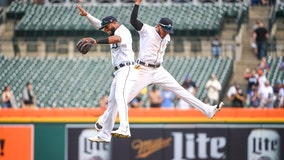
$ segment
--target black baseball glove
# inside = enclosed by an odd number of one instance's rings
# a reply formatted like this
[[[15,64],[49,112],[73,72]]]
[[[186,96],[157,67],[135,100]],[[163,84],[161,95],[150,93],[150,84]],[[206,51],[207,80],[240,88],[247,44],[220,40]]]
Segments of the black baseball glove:
[[[85,54],[89,51],[94,44],[95,40],[92,38],[82,38],[82,40],[81,38],[77,44],[76,48],[80,53]]]

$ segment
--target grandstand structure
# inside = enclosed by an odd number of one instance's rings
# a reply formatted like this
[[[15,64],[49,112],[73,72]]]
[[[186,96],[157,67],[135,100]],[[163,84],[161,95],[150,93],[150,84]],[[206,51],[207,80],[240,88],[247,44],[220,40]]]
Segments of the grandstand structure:
[[[63,4],[53,4],[39,5],[32,3],[24,3],[20,1],[13,1],[6,10],[5,15],[7,20],[14,23],[8,28],[13,28],[13,42],[4,46],[10,46],[10,50],[14,50],[14,54],[22,56],[38,56],[40,51],[42,57],[55,55],[62,52],[61,56],[66,56],[71,57],[76,56],[74,47],[79,39],[83,37],[90,36],[97,38],[105,35],[103,32],[95,30],[88,22],[85,18],[81,17],[73,3]],[[158,15],[175,19],[175,30],[172,43],[168,51],[170,55],[174,56],[178,55],[183,56],[210,56],[210,39],[216,34],[221,34],[225,23],[228,19],[238,22],[234,25],[235,29],[228,39],[223,41],[224,47],[224,56],[234,56],[240,50],[234,39],[248,13],[248,5],[241,3],[229,3],[218,5],[214,4],[192,5],[185,3],[170,3],[156,3],[153,5],[146,5],[142,7],[140,12],[143,17],[138,17],[143,21],[155,26],[160,17],[152,15]],[[116,15],[118,20],[133,32],[134,42],[134,48],[137,52],[138,44],[138,36],[136,32],[129,22],[131,10],[134,4],[128,3],[124,3],[119,5],[115,3],[100,4],[92,3],[84,3],[83,5],[87,11],[99,18],[103,18],[106,12],[109,15]],[[90,54],[94,56],[108,56],[109,51],[108,47],[103,46],[99,46],[93,49],[95,54]],[[2,52],[6,53],[4,47]],[[184,15],[187,15],[185,19]]]
[[[72,0],[62,3],[58,1],[37,1],[14,1],[6,7],[1,7],[0,26],[0,86],[2,91],[5,85],[10,84],[15,95],[19,107],[22,94],[22,90],[27,81],[31,81],[34,85],[34,91],[37,96],[37,106],[42,107],[96,107],[101,96],[109,92],[109,87],[111,83],[113,69],[110,60],[109,45],[94,46],[88,54],[83,56],[76,51],[75,47],[78,40],[83,37],[92,37],[97,38],[107,36],[102,32],[94,29],[85,18],[81,17]],[[151,25],[155,25],[161,16],[172,18],[174,22],[174,33],[172,37],[172,42],[168,48],[164,64],[165,68],[181,83],[188,74],[199,86],[196,96],[203,101],[207,94],[204,87],[211,74],[215,73],[222,85],[221,100],[225,99],[228,85],[234,81],[239,81],[245,91],[246,84],[242,77],[244,68],[256,65],[258,61],[250,54],[249,41],[249,30],[257,17],[253,17],[254,10],[259,11],[259,6],[253,9],[246,2],[239,2],[235,3],[227,2],[203,3],[195,1],[167,1],[157,2],[145,1],[145,6],[141,7],[139,19]],[[284,15],[284,5],[279,4],[274,7],[266,7],[262,12],[267,13],[266,17],[267,25],[272,36],[277,38],[270,41],[268,53],[268,61],[274,71],[267,74],[273,85],[279,79],[283,80],[284,76],[277,68],[278,63],[282,60],[284,45],[281,45],[281,31],[284,25],[279,19]],[[101,19],[107,15],[115,15],[119,21],[132,31],[133,39],[133,51],[138,52],[139,44],[138,35],[129,23],[130,15],[133,5],[130,1],[90,1],[82,3],[83,7],[90,13]],[[222,41],[222,56],[217,59],[211,57],[210,39],[217,34],[221,35]],[[147,104],[147,94],[142,99]]]
[[[19,106],[20,103],[25,82],[32,81],[34,85],[34,91],[37,95],[37,106],[44,107],[91,107],[98,106],[98,101],[103,95],[108,93],[112,78],[112,73],[113,69],[109,58],[81,58],[77,59],[59,58],[46,58],[42,59],[38,58],[16,58],[7,58],[2,55],[0,58],[1,60],[1,66],[0,85],[4,86],[10,83],[11,88],[16,96],[15,98]],[[203,92],[205,84],[210,77],[210,73],[218,73],[217,75],[220,79],[221,83],[224,84],[228,81],[233,65],[233,58],[222,58],[218,59],[207,57],[209,58],[190,58],[176,57],[165,60],[165,66],[181,84],[182,83],[186,74],[191,74],[193,79],[196,79],[197,84],[200,84],[200,92],[196,95],[202,99],[206,98],[206,92]],[[143,97],[143,100],[146,104],[147,101],[147,94]]]

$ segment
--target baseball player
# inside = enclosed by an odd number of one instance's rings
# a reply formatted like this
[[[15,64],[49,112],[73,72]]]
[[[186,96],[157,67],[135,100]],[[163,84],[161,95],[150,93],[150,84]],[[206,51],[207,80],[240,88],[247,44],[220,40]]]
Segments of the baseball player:
[[[119,114],[120,124],[118,131],[112,133],[112,134],[121,133],[127,136],[123,138],[128,138],[131,136],[129,127],[128,114],[128,105],[127,101],[130,89],[136,80],[138,75],[138,71],[134,67],[134,53],[132,49],[132,37],[130,31],[123,25],[118,23],[117,19],[112,16],[108,16],[102,19],[102,21],[94,17],[88,13],[77,3],[77,7],[80,11],[80,15],[85,16],[92,25],[98,29],[102,30],[108,34],[109,36],[106,38],[96,40],[91,38],[84,38],[79,41],[77,48],[83,54],[88,52],[90,48],[91,48],[89,44],[110,44],[111,54],[112,60],[112,64],[114,68],[114,77],[111,85],[107,109],[104,113],[100,118],[104,126],[98,134],[94,136],[89,138],[90,141],[99,142],[110,142],[111,140],[111,132],[114,126],[115,121],[118,110]],[[96,127],[100,126],[96,123]]]
[[[214,117],[215,113],[223,107],[224,103],[220,101],[216,106],[211,106],[204,103],[195,97],[178,83],[169,72],[165,70],[162,64],[165,53],[166,48],[170,41],[170,37],[169,33],[173,33],[173,24],[171,19],[167,18],[161,18],[158,24],[154,27],[143,23],[137,19],[139,6],[140,6],[141,0],[136,0],[132,12],[130,21],[133,26],[138,32],[140,36],[140,48],[138,58],[136,61],[137,67],[135,68],[139,68],[139,75],[137,80],[133,86],[128,97],[128,102],[130,102],[133,98],[137,96],[142,89],[150,84],[156,84],[166,89],[175,93],[179,97],[192,106],[198,109],[210,119]],[[112,131],[114,137],[118,137],[125,138],[124,134],[120,132]],[[105,128],[101,124],[100,127]],[[103,125],[102,121],[99,122]]]
[[[168,71],[166,71],[162,65],[165,52],[166,48],[170,41],[170,33],[173,33],[173,23],[171,19],[167,18],[161,18],[159,22],[156,26],[151,26],[147,24],[143,23],[137,19],[139,7],[141,3],[141,0],[136,0],[131,15],[131,19],[130,21],[133,27],[138,31],[140,38],[140,46],[138,58],[136,62],[140,66],[138,79],[135,83],[133,87],[130,92],[129,99],[133,99],[144,87],[150,84],[156,84],[166,89],[175,93],[179,97],[192,106],[198,109],[210,119],[214,117],[215,113],[221,109],[224,104],[223,102],[219,102],[217,105],[213,106],[208,105],[204,103],[195,97],[191,94],[178,83]]]

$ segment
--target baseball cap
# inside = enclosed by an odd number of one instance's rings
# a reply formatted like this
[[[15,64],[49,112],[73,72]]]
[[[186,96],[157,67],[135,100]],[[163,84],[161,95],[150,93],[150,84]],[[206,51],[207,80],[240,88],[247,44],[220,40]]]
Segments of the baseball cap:
[[[263,75],[263,70],[261,69],[259,69],[258,72],[259,75]]]
[[[160,25],[164,31],[169,33],[173,33],[173,23],[171,19],[167,18],[161,18],[159,22]]]
[[[188,74],[185,78],[185,80],[190,80],[191,78],[190,74],[189,76]]]
[[[109,24],[115,21],[116,21],[118,20],[114,17],[112,16],[108,16],[104,18],[103,18],[101,23],[101,27],[99,29],[101,30],[102,29]]]

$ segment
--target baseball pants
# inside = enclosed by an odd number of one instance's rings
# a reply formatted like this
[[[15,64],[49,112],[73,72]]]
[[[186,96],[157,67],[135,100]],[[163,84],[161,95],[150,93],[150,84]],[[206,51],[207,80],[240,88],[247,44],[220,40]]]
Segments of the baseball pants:
[[[108,105],[107,109],[102,116],[99,117],[99,123],[103,124],[103,128],[101,132],[100,132],[98,136],[105,140],[110,141],[111,139],[111,132],[114,126],[116,117],[117,116],[117,112],[119,113],[120,125],[120,129],[124,131],[128,131],[130,132],[129,126],[128,115],[128,103],[127,101],[130,90],[132,86],[137,79],[138,75],[138,71],[133,67],[135,66],[127,66],[122,68],[121,68],[115,72],[114,73],[114,78],[111,85],[109,97],[108,101]]]
[[[181,86],[167,70],[166,71],[162,65],[158,68],[153,68],[140,65],[138,80],[136,81],[131,90],[130,93],[128,101],[129,102],[138,95],[141,90],[145,87],[151,84],[156,84],[174,93],[179,97],[192,106],[198,109],[199,110],[208,117],[209,117],[211,112],[212,112],[213,108],[206,104],[201,101],[195,97],[189,92]]]

